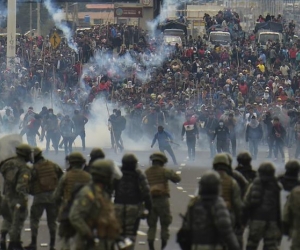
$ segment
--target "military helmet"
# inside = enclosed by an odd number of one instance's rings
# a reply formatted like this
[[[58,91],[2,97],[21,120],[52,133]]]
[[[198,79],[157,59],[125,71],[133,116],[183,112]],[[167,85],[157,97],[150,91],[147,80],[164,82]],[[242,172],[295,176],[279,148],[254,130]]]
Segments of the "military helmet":
[[[68,160],[70,164],[75,163],[83,163],[81,164],[85,163],[86,160],[85,159],[81,153],[79,152],[75,152],[71,153],[68,157]]]
[[[134,154],[133,154],[127,153],[129,154],[125,154],[122,159],[122,164],[130,163],[135,164],[139,161],[138,160]]]
[[[252,160],[251,154],[247,151],[243,151],[241,152],[237,155],[237,159],[238,163],[249,162]]]
[[[199,194],[203,195],[214,194],[218,194],[219,192],[219,188],[221,181],[220,176],[217,172],[213,171],[208,171],[204,173],[199,182]]]
[[[160,152],[156,152],[154,153],[150,156],[150,160],[153,161],[159,161],[165,164],[166,162],[167,164],[168,160],[166,156],[164,156],[166,155]]]
[[[288,172],[292,172],[297,174],[300,170],[300,164],[298,160],[291,160],[287,162],[285,166],[286,171]]]
[[[259,166],[258,171],[259,175],[268,176],[274,176],[275,174],[275,169],[274,165],[270,162],[265,162],[263,163]]]
[[[222,164],[228,166],[230,166],[230,161],[228,155],[225,153],[219,153],[221,154],[217,154],[214,158],[213,161],[213,165]]]
[[[33,150],[34,156],[35,157],[39,156],[38,155],[42,154],[42,150],[40,148],[36,147],[35,146]]]
[[[230,167],[232,165],[233,159],[230,153],[224,153],[227,155]]]
[[[105,157],[105,155],[102,149],[100,148],[93,148],[91,152],[90,153],[90,158],[93,159],[99,158],[100,159],[104,159]]]
[[[112,179],[114,172],[114,165],[113,161],[104,159],[102,160],[97,160],[92,163],[90,169],[90,174],[98,179],[100,178],[101,179],[109,181]]]
[[[16,147],[16,154],[20,156],[25,156],[25,157],[29,156],[32,152],[32,147],[31,149],[30,145],[26,144],[21,144],[17,146]]]

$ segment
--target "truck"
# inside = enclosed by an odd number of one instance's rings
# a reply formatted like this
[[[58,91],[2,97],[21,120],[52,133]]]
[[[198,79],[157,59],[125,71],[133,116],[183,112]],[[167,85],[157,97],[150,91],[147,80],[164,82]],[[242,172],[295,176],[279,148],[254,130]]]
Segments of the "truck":
[[[215,48],[213,47],[217,44],[219,44],[224,47],[229,47],[232,41],[230,32],[226,31],[211,31],[209,34],[208,41],[208,46],[211,48]]]
[[[256,42],[260,44],[265,50],[266,46],[266,45],[269,40],[274,41],[279,41],[279,42],[282,46],[284,36],[283,35],[283,24],[281,23],[276,22],[268,21],[269,22],[259,23],[256,24],[254,32],[256,33]]]

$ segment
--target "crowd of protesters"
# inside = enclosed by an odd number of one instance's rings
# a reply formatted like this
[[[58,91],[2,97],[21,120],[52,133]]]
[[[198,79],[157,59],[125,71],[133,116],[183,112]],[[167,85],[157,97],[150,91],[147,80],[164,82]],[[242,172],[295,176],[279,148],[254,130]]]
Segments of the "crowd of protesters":
[[[162,125],[173,134],[175,139],[179,139],[182,123],[192,117],[199,123],[200,131],[199,147],[206,143],[208,130],[204,127],[210,113],[214,118],[226,121],[231,113],[234,117],[235,124],[233,130],[240,142],[245,141],[246,125],[254,116],[262,126],[263,131],[262,142],[270,145],[271,155],[273,145],[270,141],[270,125],[266,119],[276,118],[287,129],[284,142],[287,146],[298,145],[296,156],[300,154],[300,128],[295,132],[295,125],[298,121],[300,90],[300,42],[289,40],[282,45],[277,41],[269,41],[265,50],[255,42],[255,34],[253,33],[236,38],[229,48],[216,44],[212,50],[207,45],[207,34],[196,36],[188,36],[183,46],[164,44],[159,33],[154,39],[153,32],[147,32],[138,27],[111,24],[79,30],[73,37],[79,51],[72,51],[63,38],[58,49],[52,49],[48,37],[18,37],[18,42],[15,61],[15,70],[7,70],[6,65],[6,39],[1,40],[0,53],[0,67],[1,95],[2,121],[1,132],[12,132],[17,126],[24,110],[36,103],[52,108],[63,116],[72,114],[75,109],[92,118],[100,114],[91,113],[91,107],[96,99],[102,99],[116,107],[122,109],[127,121],[126,134],[133,139],[138,139],[148,135],[152,137],[158,125]],[[205,20],[209,22],[216,20],[223,25],[239,24],[239,16],[235,14],[229,19],[224,13],[212,19],[207,16]],[[292,22],[287,25],[293,30],[296,26]]]

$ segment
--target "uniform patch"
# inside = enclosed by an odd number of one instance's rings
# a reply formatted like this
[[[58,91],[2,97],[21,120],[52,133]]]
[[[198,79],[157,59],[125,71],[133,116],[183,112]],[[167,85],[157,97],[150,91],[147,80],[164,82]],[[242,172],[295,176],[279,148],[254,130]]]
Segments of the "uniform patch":
[[[29,176],[26,174],[24,174],[23,177],[25,179],[29,179]]]
[[[86,206],[86,200],[82,200],[81,204],[82,206]]]

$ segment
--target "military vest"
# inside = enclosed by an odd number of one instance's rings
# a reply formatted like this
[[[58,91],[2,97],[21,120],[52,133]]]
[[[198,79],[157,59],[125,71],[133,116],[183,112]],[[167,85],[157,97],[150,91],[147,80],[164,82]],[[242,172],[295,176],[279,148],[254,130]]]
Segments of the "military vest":
[[[203,202],[200,198],[199,200],[195,202],[194,206],[191,209],[190,217],[192,232],[192,243],[196,245],[214,245],[218,243],[217,241],[218,241],[217,229],[214,222],[215,220],[215,216],[213,210],[214,204],[213,200],[208,202]]]
[[[91,188],[95,196],[95,202],[99,202],[100,204],[100,211],[98,215],[98,218],[92,220],[88,222],[88,224],[92,229],[93,232],[96,229],[99,239],[114,240],[118,239],[121,233],[121,226],[115,214],[115,212],[113,204],[109,198],[105,196],[103,190],[99,187],[91,186]]]
[[[33,194],[38,194],[40,193],[53,191],[57,186],[58,182],[58,177],[56,172],[55,165],[54,163],[48,160],[44,160],[34,165],[34,170],[36,171],[37,177],[34,181],[33,184]]]
[[[65,183],[63,193],[64,200],[67,201],[71,198],[72,193],[74,189],[77,185],[80,185],[88,183],[91,179],[91,178],[90,174],[80,169],[72,169],[66,173]]]
[[[165,177],[165,170],[163,167],[159,166],[153,166],[149,168],[145,171],[145,173],[149,183],[151,196],[155,197],[156,196],[164,196],[169,195],[170,191],[169,190],[168,180]]]
[[[117,204],[137,204],[141,202],[141,197],[139,185],[139,174],[135,170],[133,171],[122,171],[123,176],[122,176],[121,180],[117,183],[115,191],[115,198],[114,202]]]
[[[232,196],[233,180],[230,176],[224,173],[225,174],[221,174],[221,181],[222,193],[222,197],[224,200],[229,211],[233,210],[232,209]]]

